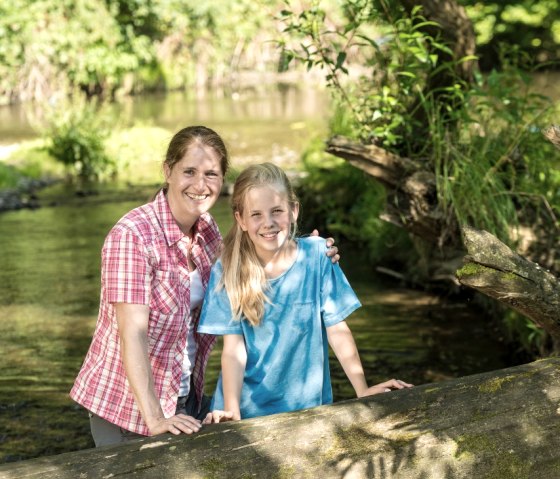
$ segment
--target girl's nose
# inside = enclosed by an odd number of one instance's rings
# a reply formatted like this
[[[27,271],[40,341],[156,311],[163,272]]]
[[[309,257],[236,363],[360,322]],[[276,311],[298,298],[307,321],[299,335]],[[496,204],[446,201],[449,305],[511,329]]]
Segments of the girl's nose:
[[[266,215],[265,218],[265,227],[269,228],[274,226],[274,220],[272,216],[273,215]]]

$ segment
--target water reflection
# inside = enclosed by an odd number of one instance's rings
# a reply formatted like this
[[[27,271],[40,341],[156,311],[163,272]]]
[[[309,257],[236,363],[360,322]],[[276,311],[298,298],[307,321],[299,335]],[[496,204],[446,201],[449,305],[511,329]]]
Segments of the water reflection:
[[[311,136],[325,137],[329,106],[328,93],[316,87],[301,88],[294,86],[268,85],[261,88],[243,90],[235,95],[220,97],[209,95],[202,99],[180,92],[126,98],[112,105],[112,109],[123,125],[144,124],[159,126],[173,132],[187,125],[204,124],[218,131],[226,141],[234,163],[241,164],[266,161],[274,158],[288,165],[297,163]],[[31,127],[30,118],[41,114],[38,108],[34,110],[32,105],[0,107],[0,145],[6,145],[26,139],[36,138],[37,134]]]

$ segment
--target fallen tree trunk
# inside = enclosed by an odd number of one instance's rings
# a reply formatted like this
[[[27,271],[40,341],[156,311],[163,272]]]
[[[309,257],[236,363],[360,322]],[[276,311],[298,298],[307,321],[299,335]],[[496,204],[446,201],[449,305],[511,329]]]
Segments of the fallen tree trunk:
[[[468,254],[464,259],[465,265],[457,271],[457,278],[461,284],[475,289],[497,300],[522,313],[546,331],[553,340],[555,352],[560,350],[560,283],[556,277],[538,265],[520,256],[490,233],[465,226],[463,230],[464,241]]]
[[[162,436],[144,439],[121,445],[81,451],[0,466],[0,477],[4,479],[55,479],[131,477],[140,478],[258,478],[316,477],[430,479],[487,477],[557,479],[560,471],[560,450],[557,446],[560,427],[560,358],[551,358],[530,364],[453,380],[307,410],[206,427],[195,436]]]

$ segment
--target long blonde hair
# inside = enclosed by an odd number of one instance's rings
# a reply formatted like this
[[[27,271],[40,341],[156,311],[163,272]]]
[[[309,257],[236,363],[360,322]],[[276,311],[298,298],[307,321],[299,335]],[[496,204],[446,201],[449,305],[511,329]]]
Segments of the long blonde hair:
[[[219,286],[225,287],[234,317],[239,320],[243,315],[252,326],[259,325],[264,314],[265,304],[268,300],[266,295],[267,281],[264,269],[258,257],[254,246],[247,233],[243,231],[235,218],[235,214],[243,215],[247,194],[252,188],[263,186],[274,186],[279,187],[286,193],[291,215],[298,200],[291,183],[282,169],[271,163],[265,163],[247,167],[239,176],[235,183],[231,203],[234,222],[225,238],[221,258],[223,269],[223,274]],[[290,240],[294,239],[297,229],[297,224],[292,220],[291,225]]]

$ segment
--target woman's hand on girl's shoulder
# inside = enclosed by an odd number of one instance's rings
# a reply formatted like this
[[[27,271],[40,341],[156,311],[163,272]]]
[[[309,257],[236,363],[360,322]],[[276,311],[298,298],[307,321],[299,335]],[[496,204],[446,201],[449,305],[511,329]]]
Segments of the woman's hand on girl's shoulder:
[[[335,246],[335,242],[334,238],[330,237],[326,239],[327,248],[328,248],[326,255],[331,258],[332,263],[338,263],[340,259],[340,256],[338,252],[338,248]],[[311,236],[319,236],[319,233],[317,229],[314,229],[311,234]]]
[[[390,392],[394,390],[409,388],[414,387],[414,385],[403,381],[398,379],[392,379],[370,387],[357,396],[360,397],[364,397],[382,393]]]
[[[235,414],[231,411],[214,410],[214,411],[209,412],[205,418],[202,422],[203,425],[212,424],[216,424],[221,422],[225,422],[239,420],[241,419],[239,414]]]

